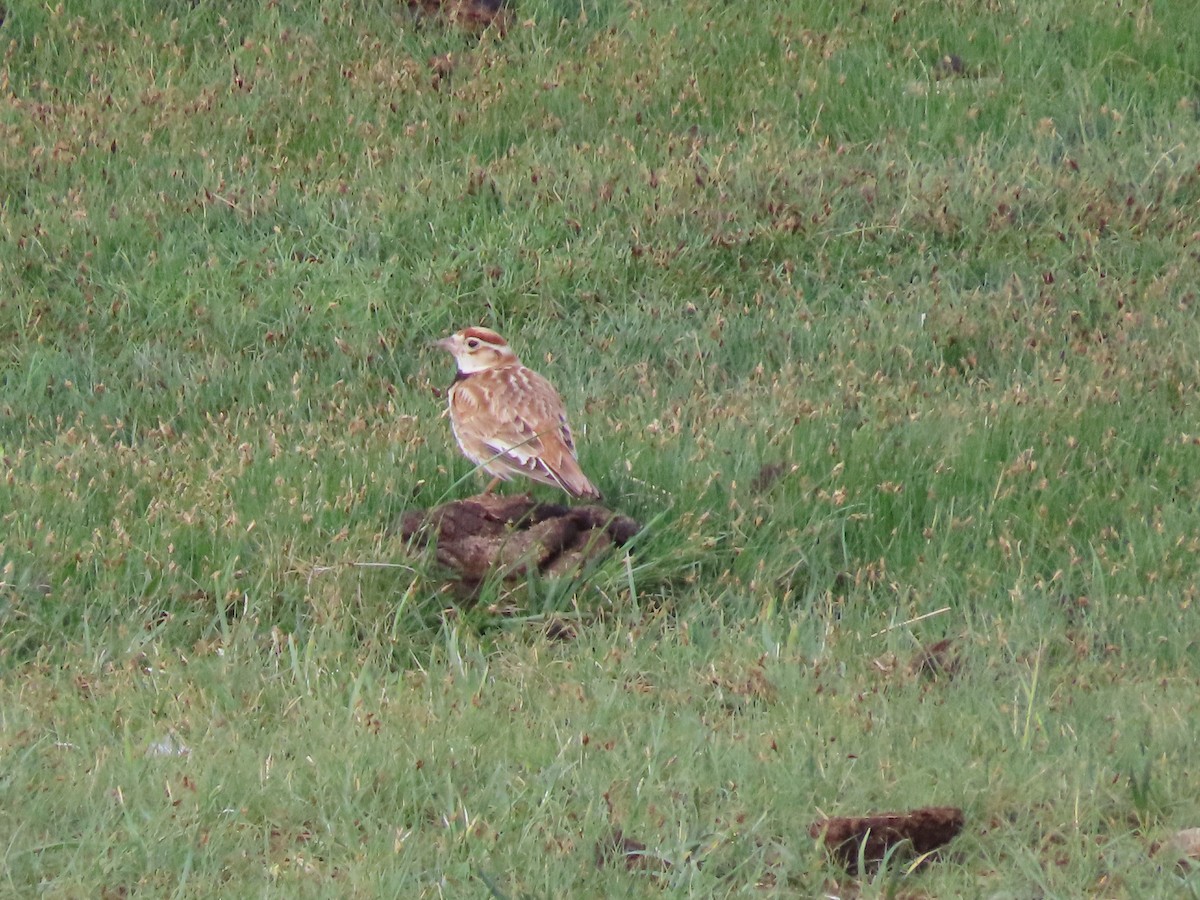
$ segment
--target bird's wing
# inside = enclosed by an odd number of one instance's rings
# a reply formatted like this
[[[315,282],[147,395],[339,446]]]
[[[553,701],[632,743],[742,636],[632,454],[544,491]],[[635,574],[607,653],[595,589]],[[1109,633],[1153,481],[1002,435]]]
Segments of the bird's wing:
[[[523,368],[504,370],[491,386],[490,407],[491,417],[490,428],[480,431],[484,441],[498,453],[504,453],[522,461],[542,456],[556,444],[563,444],[562,431],[567,431],[566,443],[572,447],[562,402],[552,385],[543,376]]]
[[[504,463],[500,468],[510,468],[540,482],[558,486],[576,496],[597,494],[579,467],[575,454],[575,447],[562,402],[554,388],[545,378],[530,370],[522,368],[504,373],[505,377],[492,387],[490,427],[480,432],[480,438]]]

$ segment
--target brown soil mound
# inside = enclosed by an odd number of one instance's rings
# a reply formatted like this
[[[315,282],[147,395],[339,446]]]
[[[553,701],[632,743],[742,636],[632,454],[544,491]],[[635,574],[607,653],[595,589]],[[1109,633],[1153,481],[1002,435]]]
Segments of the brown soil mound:
[[[401,518],[400,535],[417,547],[435,546],[436,561],[454,572],[461,585],[470,592],[494,572],[505,578],[521,578],[533,571],[548,575],[566,575],[581,568],[585,563],[606,553],[611,547],[625,545],[641,528],[637,523],[600,505],[568,506],[535,502],[529,494],[510,496],[483,494],[466,499],[450,502],[428,510],[411,510]]]
[[[901,813],[888,813],[857,817],[833,817],[815,822],[809,827],[809,835],[815,839],[822,839],[828,851],[852,873],[858,871],[860,856],[868,867],[881,863],[891,849],[907,842],[909,849],[908,856],[918,856],[930,853],[948,843],[962,831],[965,821],[964,812],[956,807],[928,807]]]

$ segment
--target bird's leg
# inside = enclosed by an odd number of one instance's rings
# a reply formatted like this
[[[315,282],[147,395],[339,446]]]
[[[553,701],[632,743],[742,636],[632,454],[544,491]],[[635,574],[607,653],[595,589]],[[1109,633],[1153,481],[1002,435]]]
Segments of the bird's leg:
[[[494,477],[485,488],[483,492],[485,495],[493,493],[497,486],[501,483],[502,479],[498,477]]]

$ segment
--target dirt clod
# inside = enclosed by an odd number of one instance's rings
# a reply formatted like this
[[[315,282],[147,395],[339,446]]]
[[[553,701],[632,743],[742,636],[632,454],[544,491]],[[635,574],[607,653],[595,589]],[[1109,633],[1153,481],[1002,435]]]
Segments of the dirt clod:
[[[788,473],[790,467],[782,463],[767,463],[762,466],[750,484],[751,490],[755,493],[763,493],[769,490],[780,478]]]
[[[407,5],[411,16],[420,23],[436,22],[455,27],[469,34],[479,34],[492,26],[501,35],[506,34],[511,18],[506,0],[408,0]]]
[[[1200,866],[1200,828],[1187,828],[1177,832],[1164,842],[1160,843],[1156,842],[1152,847],[1151,854],[1155,856],[1163,853],[1168,860],[1174,860],[1176,867],[1183,872],[1191,872]]]
[[[625,836],[620,828],[614,828],[606,837],[597,842],[595,850],[595,861],[598,869],[621,862],[628,871],[665,871],[670,868],[666,860],[647,852],[647,847],[644,843]]]
[[[429,510],[411,510],[403,515],[399,529],[401,536],[415,547],[436,546],[436,561],[451,570],[467,593],[473,593],[488,575],[496,573],[507,579],[519,579],[533,571],[548,575],[567,575],[616,546],[623,546],[641,529],[637,522],[599,505],[569,506],[535,502],[529,494],[510,496],[483,494],[463,500],[450,502]]]
[[[955,648],[953,639],[946,638],[925,646],[915,654],[910,663],[909,669],[912,674],[917,674],[936,679],[940,677],[953,678],[961,669],[961,660]]]
[[[937,61],[934,66],[934,71],[935,77],[939,79],[962,75],[965,71],[965,67],[963,61],[959,55],[950,53],[942,55]]]
[[[965,823],[964,811],[956,807],[927,807],[906,812],[876,814],[860,817],[833,817],[813,822],[809,828],[809,836],[823,842],[828,852],[852,874],[858,873],[860,857],[870,868],[881,863],[892,849],[908,843],[908,855],[919,856],[931,853],[949,842],[961,832]]]

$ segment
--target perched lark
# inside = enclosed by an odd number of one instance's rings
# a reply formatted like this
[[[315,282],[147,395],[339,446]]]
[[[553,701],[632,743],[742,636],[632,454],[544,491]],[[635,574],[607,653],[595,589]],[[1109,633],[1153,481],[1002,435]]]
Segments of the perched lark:
[[[486,490],[490,492],[500,480],[508,480],[514,475],[523,475],[537,482],[560,487],[574,497],[601,497],[580,468],[562,400],[548,380],[523,365],[501,336],[488,328],[470,327],[435,343],[453,355],[457,365],[456,378],[448,393],[450,418],[456,441],[466,457],[495,477]]]

